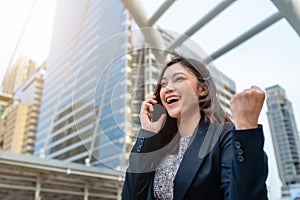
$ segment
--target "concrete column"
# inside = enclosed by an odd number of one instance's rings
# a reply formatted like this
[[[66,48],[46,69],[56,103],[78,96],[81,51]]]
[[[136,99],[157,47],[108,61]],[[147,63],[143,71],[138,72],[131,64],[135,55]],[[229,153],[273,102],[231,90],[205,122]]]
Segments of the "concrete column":
[[[86,183],[85,182],[84,193],[84,200],[88,200],[89,190],[88,188],[88,184]]]
[[[41,200],[40,194],[41,186],[40,177],[39,174],[36,180],[36,184],[35,195],[34,200]]]

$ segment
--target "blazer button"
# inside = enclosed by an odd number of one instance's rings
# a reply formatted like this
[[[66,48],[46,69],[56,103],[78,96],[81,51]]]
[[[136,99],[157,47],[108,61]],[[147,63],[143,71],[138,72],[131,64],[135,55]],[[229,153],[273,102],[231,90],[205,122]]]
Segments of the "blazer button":
[[[141,152],[141,146],[140,144],[137,148],[137,152]]]
[[[140,142],[143,143],[144,143],[145,138],[140,138]]]
[[[244,161],[244,157],[240,155],[238,157],[237,155],[237,159],[239,162],[243,162]]]
[[[151,167],[152,170],[154,167],[154,165],[152,161],[150,168]]]
[[[239,148],[238,150],[237,148],[237,153],[238,155],[242,155],[243,154],[243,150]]]
[[[239,141],[235,141],[235,146],[237,149],[241,148],[241,143]]]

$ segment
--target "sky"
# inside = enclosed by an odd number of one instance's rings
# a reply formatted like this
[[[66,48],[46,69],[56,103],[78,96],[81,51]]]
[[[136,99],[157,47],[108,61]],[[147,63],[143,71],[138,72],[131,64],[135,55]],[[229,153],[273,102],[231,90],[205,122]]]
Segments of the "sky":
[[[214,65],[225,74],[235,81],[238,93],[252,85],[257,85],[263,89],[278,84],[285,89],[288,99],[292,102],[294,110],[295,118],[299,129],[300,123],[300,97],[299,88],[300,66],[300,38],[286,20],[282,19],[268,28],[222,56],[214,61]],[[30,20],[18,47],[17,46],[22,30],[34,0],[1,0],[0,3],[0,82],[2,82],[3,77],[11,59],[14,61],[21,56],[27,56],[39,64],[46,60],[50,47],[56,0],[36,0],[34,8]],[[195,42],[209,54],[220,48],[278,10],[269,0],[238,0],[217,17],[190,38]],[[178,0],[172,6],[162,17],[156,24],[159,27],[182,34],[192,25],[221,1],[219,0],[202,1],[188,0]],[[278,177],[277,169],[267,117],[267,107],[265,103],[260,117],[259,122],[264,125],[265,139],[265,150],[269,157],[269,171],[268,183],[271,196],[270,199],[275,200],[279,199],[280,193],[280,181]],[[141,0],[142,4],[147,12],[149,17],[165,0]],[[16,54],[13,56],[14,49],[17,49]]]
[[[48,55],[51,39],[55,8],[56,4],[56,0],[0,0],[0,56],[0,83],[2,83],[3,77],[10,63],[12,64],[21,56],[26,56],[32,59],[39,65],[45,61]],[[28,17],[33,4],[34,2],[34,6],[27,24],[26,28],[24,29],[25,22]],[[21,37],[22,30],[24,30],[23,36]],[[17,45],[20,38],[21,38],[19,45]],[[17,53],[14,54],[15,48]]]

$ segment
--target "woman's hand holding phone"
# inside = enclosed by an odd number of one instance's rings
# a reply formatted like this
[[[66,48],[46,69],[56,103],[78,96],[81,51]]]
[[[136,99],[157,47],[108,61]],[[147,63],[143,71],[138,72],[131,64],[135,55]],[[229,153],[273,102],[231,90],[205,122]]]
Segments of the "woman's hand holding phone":
[[[146,100],[142,102],[141,108],[140,115],[141,128],[145,130],[153,132],[158,133],[162,127],[163,124],[166,118],[166,114],[165,113],[161,115],[157,121],[154,121],[153,119],[154,105],[158,104],[157,103],[155,94],[154,96],[153,94],[152,98],[146,99]]]

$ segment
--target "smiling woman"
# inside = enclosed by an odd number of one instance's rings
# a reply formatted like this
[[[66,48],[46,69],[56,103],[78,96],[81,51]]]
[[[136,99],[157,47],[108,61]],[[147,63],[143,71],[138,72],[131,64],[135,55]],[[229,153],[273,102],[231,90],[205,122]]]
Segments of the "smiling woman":
[[[262,126],[258,124],[258,119],[266,95],[260,88],[253,86],[249,89],[235,95],[231,101],[231,109],[234,122],[233,124],[221,107],[217,96],[216,88],[208,70],[202,63],[196,60],[182,57],[176,57],[171,60],[162,71],[153,97],[145,100],[142,104],[140,113],[141,129],[135,145],[132,150],[130,157],[122,194],[122,199],[199,199],[197,198],[221,200],[267,199],[267,191],[265,182],[268,174],[267,157],[263,150],[264,140]],[[151,119],[151,113],[155,112],[155,106],[160,105],[166,110],[166,114],[162,114],[159,119],[155,121]],[[252,173],[255,168],[255,174]]]

